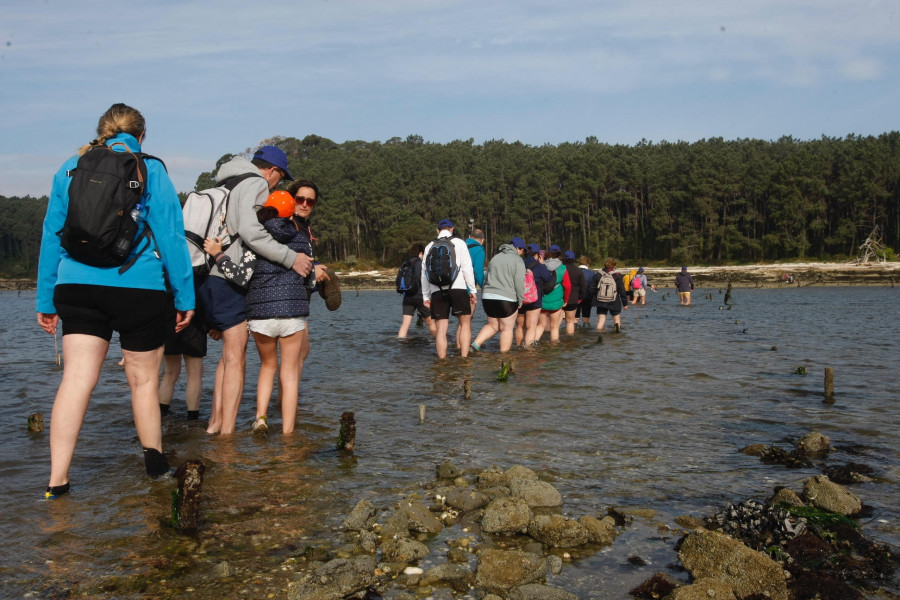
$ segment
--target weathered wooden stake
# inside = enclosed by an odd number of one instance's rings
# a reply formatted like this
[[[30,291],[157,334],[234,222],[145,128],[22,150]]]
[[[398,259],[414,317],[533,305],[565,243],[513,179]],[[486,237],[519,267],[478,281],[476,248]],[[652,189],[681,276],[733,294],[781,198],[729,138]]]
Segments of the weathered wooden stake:
[[[420,423],[424,423],[425,419],[425,405],[420,403],[419,408],[419,419]]]
[[[834,403],[834,375],[833,368],[828,367],[825,368],[824,391],[824,402],[830,404]]]
[[[199,460],[189,460],[182,464],[176,469],[175,476],[178,481],[178,488],[172,492],[172,513],[171,522],[175,529],[182,533],[197,533],[200,521],[200,507],[202,492],[203,477],[205,470],[205,464]]]
[[[727,284],[724,300],[724,302],[726,305],[730,303],[732,288],[732,283],[729,281]]]
[[[351,451],[355,449],[355,441],[356,427],[355,416],[353,412],[345,412],[341,415],[340,422],[340,429],[337,444],[337,450],[347,450]]]
[[[512,369],[512,360],[508,360],[502,363],[501,362],[501,367],[498,373],[497,380],[503,382],[508,381],[508,377]]]
[[[28,432],[33,433],[44,432],[44,421],[42,413],[34,413],[28,417]]]
[[[465,379],[464,382],[464,396],[465,400],[471,400],[471,383],[469,379]]]

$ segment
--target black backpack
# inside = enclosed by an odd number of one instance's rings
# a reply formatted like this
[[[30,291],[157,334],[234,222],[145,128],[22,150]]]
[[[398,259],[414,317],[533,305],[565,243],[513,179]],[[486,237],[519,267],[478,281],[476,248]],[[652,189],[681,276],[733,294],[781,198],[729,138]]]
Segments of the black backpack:
[[[431,284],[437,286],[443,291],[451,286],[459,274],[459,268],[456,256],[455,246],[452,241],[452,237],[441,237],[434,240],[425,260],[426,277]]]
[[[397,275],[395,284],[397,293],[403,294],[406,296],[413,296],[417,294],[421,286],[419,279],[415,274],[415,259],[409,258],[402,263]]]
[[[75,168],[66,173],[72,178],[68,193],[69,200],[66,218],[63,227],[58,233],[61,246],[75,260],[94,267],[120,267],[119,272],[123,273],[134,264],[140,254],[149,247],[152,234],[146,224],[140,235],[138,222],[143,217],[141,201],[146,187],[147,170],[144,161],[148,158],[158,159],[150,155],[132,152],[123,142],[117,142],[109,146],[93,146],[79,159]],[[144,237],[149,241],[128,261],[129,256]],[[113,150],[114,146],[125,147],[124,153]]]

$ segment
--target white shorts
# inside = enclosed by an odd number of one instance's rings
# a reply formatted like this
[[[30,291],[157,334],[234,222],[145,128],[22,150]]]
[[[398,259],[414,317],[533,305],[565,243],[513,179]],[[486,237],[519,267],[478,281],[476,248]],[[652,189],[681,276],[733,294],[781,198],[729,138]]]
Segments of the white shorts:
[[[646,296],[646,292],[644,288],[633,289],[633,295],[636,297],[642,297]]]
[[[273,338],[280,338],[287,337],[293,334],[306,329],[307,325],[307,317],[295,317],[293,318],[280,318],[253,320],[248,320],[248,326],[251,332],[258,333]]]

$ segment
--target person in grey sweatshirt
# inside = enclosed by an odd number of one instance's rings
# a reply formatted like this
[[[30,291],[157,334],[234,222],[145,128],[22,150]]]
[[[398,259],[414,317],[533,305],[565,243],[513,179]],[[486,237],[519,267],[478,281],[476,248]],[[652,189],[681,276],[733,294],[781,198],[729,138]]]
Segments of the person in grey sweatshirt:
[[[313,267],[313,258],[303,253],[298,253],[273,239],[256,217],[256,211],[265,204],[269,194],[283,179],[293,180],[289,172],[285,152],[274,146],[261,146],[250,161],[238,155],[221,166],[216,175],[216,185],[226,185],[237,177],[241,178],[230,192],[226,220],[229,236],[238,238],[225,253],[235,262],[239,262],[246,248],[272,262],[293,270],[305,277]],[[214,266],[199,290],[210,327],[221,332],[223,343],[222,357],[218,366],[222,373],[216,377],[212,411],[206,433],[233,434],[244,383],[248,334],[245,290],[226,280],[218,266]]]
[[[472,350],[479,351],[482,344],[500,331],[500,352],[507,352],[511,348],[518,309],[523,304],[525,285],[525,266],[521,257],[525,248],[525,243],[520,237],[514,237],[509,244],[500,245],[499,251],[490,261],[485,278],[482,298],[484,310],[487,316],[487,323],[481,330],[472,344]]]

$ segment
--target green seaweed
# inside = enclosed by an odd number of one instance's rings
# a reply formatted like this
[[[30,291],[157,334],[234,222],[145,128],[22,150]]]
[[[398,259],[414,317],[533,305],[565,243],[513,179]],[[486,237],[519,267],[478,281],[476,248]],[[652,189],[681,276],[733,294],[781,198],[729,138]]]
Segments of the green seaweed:
[[[175,487],[171,492],[172,498],[171,515],[169,521],[170,526],[177,529],[179,522],[179,511],[178,509],[180,497],[180,493],[179,488]]]
[[[849,525],[856,529],[860,528],[858,524],[854,519],[849,517],[828,511],[808,506],[789,506],[785,508],[794,516],[806,519],[807,523],[821,527],[827,528],[834,525],[843,524]]]
[[[511,359],[503,362],[497,376],[497,380],[503,382],[508,381],[509,373],[513,372]]]

